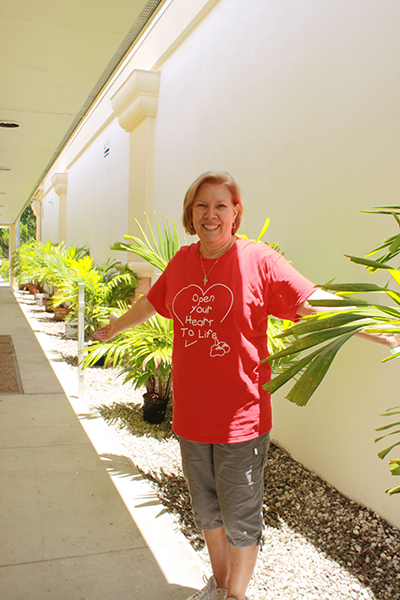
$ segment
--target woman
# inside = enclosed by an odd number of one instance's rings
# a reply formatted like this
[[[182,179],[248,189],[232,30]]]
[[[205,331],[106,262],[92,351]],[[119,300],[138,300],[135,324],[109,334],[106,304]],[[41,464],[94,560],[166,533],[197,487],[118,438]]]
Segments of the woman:
[[[243,211],[240,189],[228,173],[206,172],[192,184],[185,197],[183,223],[188,234],[198,234],[200,242],[180,249],[145,297],[141,297],[129,311],[119,318],[111,315],[110,323],[95,334],[98,340],[108,340],[121,331],[142,323],[157,312],[174,321],[173,375],[174,404],[173,428],[180,442],[183,468],[190,492],[196,524],[203,530],[210,557],[213,574],[206,586],[187,600],[245,600],[245,592],[253,572],[262,535],[263,475],[272,424],[271,398],[261,386],[270,379],[270,366],[260,361],[268,355],[266,334],[268,314],[291,320],[319,309],[312,309],[306,300],[330,297],[297,272],[284,258],[269,247],[236,237]],[[383,338],[376,340],[394,347],[399,342]]]

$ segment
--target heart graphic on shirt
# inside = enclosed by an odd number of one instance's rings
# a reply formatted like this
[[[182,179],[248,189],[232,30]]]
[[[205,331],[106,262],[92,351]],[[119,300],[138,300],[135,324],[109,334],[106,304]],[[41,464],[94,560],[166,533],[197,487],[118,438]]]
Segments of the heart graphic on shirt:
[[[217,283],[211,286],[207,290],[203,290],[199,285],[192,284],[184,288],[177,293],[172,304],[172,310],[179,322],[183,325],[187,324],[187,318],[196,319],[211,319],[215,322],[222,323],[230,312],[233,302],[233,293],[226,285]]]

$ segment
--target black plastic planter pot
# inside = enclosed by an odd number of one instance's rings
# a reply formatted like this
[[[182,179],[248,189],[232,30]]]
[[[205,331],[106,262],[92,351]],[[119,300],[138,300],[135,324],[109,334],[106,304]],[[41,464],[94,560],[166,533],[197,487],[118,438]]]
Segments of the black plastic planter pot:
[[[145,421],[152,424],[156,424],[164,422],[168,401],[169,400],[161,400],[153,394],[149,393],[145,393],[143,396],[143,417]]]

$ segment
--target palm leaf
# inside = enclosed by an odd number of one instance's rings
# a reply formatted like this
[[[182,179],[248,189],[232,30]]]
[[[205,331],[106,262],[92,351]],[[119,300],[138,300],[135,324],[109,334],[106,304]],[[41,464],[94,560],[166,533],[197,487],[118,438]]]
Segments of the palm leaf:
[[[360,303],[354,300],[353,305],[358,308],[349,309],[346,314],[362,315],[366,318],[376,319],[378,321],[392,321],[393,319],[400,321],[400,314],[399,309],[385,305],[375,304],[364,302]],[[332,301],[328,300],[317,300],[308,302],[313,306],[331,306]],[[334,305],[339,307],[342,305],[333,302]],[[319,318],[323,318],[324,315],[318,315]],[[345,311],[340,311],[340,313],[333,313],[336,314],[340,314]],[[347,302],[343,307],[348,306]]]
[[[389,463],[389,467],[393,476],[399,476],[400,474],[400,459],[392,459]],[[390,495],[396,494],[400,493],[400,486],[397,486],[393,488],[385,491]]]
[[[400,286],[400,271],[399,271],[395,269],[389,269],[389,272],[399,286]]]
[[[396,431],[390,432],[386,434],[375,439],[374,441],[377,442],[381,440],[390,435],[398,434],[400,433],[400,429]],[[396,424],[392,424],[392,425],[386,427],[389,428],[395,426]],[[386,428],[380,428],[376,430],[381,430]],[[400,423],[397,423],[398,426]]]
[[[385,264],[378,261],[376,261],[364,258],[357,257],[349,255],[344,255],[348,258],[354,263],[363,265],[375,270],[378,269],[390,269],[390,266],[386,265]]]
[[[400,475],[400,459],[392,459],[390,462],[390,468],[393,476],[394,475]]]
[[[378,457],[382,459],[385,458],[388,453],[394,448],[400,445],[400,441],[399,441],[387,448],[378,453]]]
[[[157,236],[155,233],[146,214],[145,215],[150,233],[151,242],[140,223],[136,219],[136,222],[140,230],[143,239],[135,236],[125,235],[125,239],[133,241],[129,243],[116,242],[111,248],[112,250],[125,251],[133,253],[141,257],[147,262],[161,271],[164,271],[169,261],[176,253],[180,247],[179,237],[175,222],[173,224],[173,233],[171,230],[168,220],[163,217],[164,225],[164,230],[162,231],[160,224],[156,215],[155,216],[157,231]]]
[[[261,239],[267,231],[270,224],[270,218],[267,218],[264,223],[264,224],[256,241],[258,242],[256,243],[260,242]]]
[[[111,250],[122,251],[130,252],[142,258],[147,262],[161,271],[165,270],[166,266],[166,261],[158,254],[153,250],[145,245],[141,239],[130,235],[125,235],[124,238],[132,240],[133,244],[117,242],[111,247]]]
[[[290,367],[286,369],[279,375],[272,379],[268,382],[262,386],[264,390],[269,391],[270,394],[272,394],[293,378],[306,367],[309,362],[321,351],[319,349],[313,353],[308,355],[301,359],[297,359]],[[273,359],[273,356],[271,356],[263,361],[269,361]]]
[[[319,351],[317,356],[313,359],[300,378],[291,389],[286,398],[299,406],[305,406],[310,398],[323,380],[334,358],[341,347],[345,343],[354,335],[354,331],[343,336],[339,339],[326,346]]]
[[[333,328],[340,327],[352,322],[366,320],[366,317],[362,314],[356,314],[352,312],[343,311],[338,313],[318,313],[304,318],[281,334],[282,335],[290,336],[291,335],[298,336],[318,331],[322,331]]]
[[[400,411],[396,410],[399,409],[400,409],[400,406],[396,406],[386,410],[385,413],[384,413],[379,416],[392,416],[398,414],[400,414]],[[395,412],[390,412],[393,411]]]
[[[340,293],[353,293],[357,294],[362,293],[381,292],[385,292],[388,290],[381,286],[375,284],[359,283],[342,283],[338,284],[323,284],[318,286],[325,290]]]
[[[391,246],[398,238],[399,234],[395,234],[395,235],[389,237],[384,240],[378,244],[378,246],[373,250],[367,253],[366,256],[371,256],[375,254],[379,251],[383,249]]]
[[[297,353],[323,343],[333,338],[342,336],[348,333],[356,333],[362,326],[357,325],[351,326],[324,330],[310,334],[294,341],[290,346],[279,352],[273,355],[275,359],[295,353]],[[267,362],[272,358],[269,357],[261,362]]]

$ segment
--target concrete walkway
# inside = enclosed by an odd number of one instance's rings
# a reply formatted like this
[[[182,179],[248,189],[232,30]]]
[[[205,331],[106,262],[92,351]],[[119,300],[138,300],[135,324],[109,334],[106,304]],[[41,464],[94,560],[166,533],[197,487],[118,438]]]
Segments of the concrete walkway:
[[[106,425],[77,394],[77,382],[71,382],[71,376],[63,371],[63,362],[48,348],[43,350],[9,287],[1,286],[0,291],[0,335],[11,335],[17,359],[24,394],[12,393],[0,395],[0,599],[8,600],[184,600],[202,585],[202,569],[195,554],[181,534],[176,531],[170,518],[130,461],[117,446]]]

